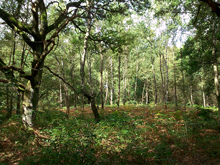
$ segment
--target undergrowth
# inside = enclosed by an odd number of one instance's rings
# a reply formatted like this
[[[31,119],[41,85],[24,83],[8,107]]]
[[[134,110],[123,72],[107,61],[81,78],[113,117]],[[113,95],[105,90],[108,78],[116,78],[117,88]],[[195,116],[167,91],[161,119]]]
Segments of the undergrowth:
[[[9,120],[5,120],[0,126],[0,162],[7,164],[12,164],[16,162],[20,164],[46,164],[81,164],[85,165],[114,164],[216,164],[220,163],[220,145],[219,134],[217,128],[217,112],[212,109],[206,109],[199,107],[188,108],[185,110],[181,108],[172,108],[175,106],[171,105],[166,109],[163,104],[156,107],[128,105],[119,108],[115,107],[106,107],[105,110],[99,110],[102,117],[101,123],[95,123],[92,113],[86,106],[84,110],[78,109],[72,109],[68,119],[64,112],[56,110],[44,110],[39,112],[35,124],[34,129],[28,131],[23,128],[20,116],[15,115]]]

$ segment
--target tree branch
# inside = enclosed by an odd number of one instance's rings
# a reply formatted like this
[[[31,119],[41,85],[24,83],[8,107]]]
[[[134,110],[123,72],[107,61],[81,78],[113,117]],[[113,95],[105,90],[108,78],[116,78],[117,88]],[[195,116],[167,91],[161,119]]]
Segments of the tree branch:
[[[76,14],[76,13],[78,9],[78,8],[82,2],[82,0],[78,1],[80,2],[71,2],[66,5],[66,9],[63,10],[63,11],[55,21],[54,23],[47,28],[47,32],[46,32],[47,34],[53,30],[57,28],[58,28],[59,24],[66,18],[67,18],[68,10],[70,7],[76,7],[76,8],[72,17],[71,16],[72,20],[77,17]],[[61,31],[63,29],[62,27]]]
[[[9,79],[13,80],[14,76],[13,71],[14,70],[19,72],[21,77],[22,77],[29,80],[30,79],[30,75],[26,75],[26,73],[20,68],[18,68],[12,65],[13,66],[7,66],[1,58],[0,59],[0,71],[2,71],[6,77],[8,79]]]
[[[40,32],[41,30],[41,34],[46,34],[45,31],[46,31],[48,27],[47,14],[46,8],[43,0],[40,0],[40,6],[39,4],[41,15],[41,21],[43,25],[42,26]]]
[[[212,11],[216,13],[219,18],[220,16],[220,7],[219,9],[220,4],[216,2],[215,2],[212,0],[199,0],[201,1],[209,5],[209,6],[212,10]]]
[[[16,28],[21,30],[22,31],[26,32],[31,35],[33,35],[32,30],[31,32],[30,27],[28,27],[20,22],[20,21],[17,20],[13,17],[14,16],[8,13],[2,9],[0,7],[0,18],[1,18],[11,27],[15,30],[16,30]]]
[[[45,68],[48,69],[49,72],[60,79],[66,84],[71,87],[76,94],[79,95],[75,88],[70,84],[67,82],[60,76],[52,71],[49,67],[44,65]]]
[[[18,90],[23,91],[25,88],[25,86],[17,82],[15,82],[15,86],[19,87],[18,88]],[[9,80],[1,79],[0,78],[0,82],[5,83],[11,83]]]

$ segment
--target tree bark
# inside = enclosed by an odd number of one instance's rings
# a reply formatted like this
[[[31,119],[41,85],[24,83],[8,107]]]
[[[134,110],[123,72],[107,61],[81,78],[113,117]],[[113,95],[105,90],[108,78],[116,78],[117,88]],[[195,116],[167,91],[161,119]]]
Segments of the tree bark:
[[[219,84],[219,80],[218,76],[219,78],[218,67],[218,63],[217,56],[216,51],[217,53],[216,46],[216,40],[215,36],[216,30],[215,26],[216,26],[215,20],[215,16],[212,17],[214,17],[212,29],[212,41],[213,39],[212,48],[212,56],[214,60],[213,67],[214,75],[214,79],[215,91],[217,103],[218,105],[217,104],[219,114],[218,119],[218,127],[220,131],[220,95]]]
[[[146,96],[145,94],[146,100],[146,104],[150,103],[149,102],[149,98],[148,89],[148,77],[146,80]]]
[[[193,89],[191,85],[190,88],[190,99],[191,105],[194,105],[193,94]]]
[[[23,92],[22,92],[18,90],[17,91],[18,95],[17,93],[17,109],[16,114],[20,114],[21,112],[21,103]],[[20,68],[23,70],[24,66],[23,68],[24,65],[24,63],[25,49],[26,45],[25,42],[23,44],[21,58]],[[20,78],[19,79],[20,81]]]
[[[16,114],[20,114],[21,104],[20,105],[21,101],[21,92],[19,91],[17,91],[17,103]]]
[[[101,43],[99,43],[99,46],[101,58],[101,66],[100,70],[101,76],[100,88],[101,94],[100,92],[101,96],[101,109],[104,109],[104,105],[103,92],[103,54],[102,50]]]
[[[33,89],[30,81],[28,81],[28,82],[25,89],[23,103],[23,111],[22,120],[23,124],[27,127],[32,127],[33,125],[32,120],[33,104],[33,102],[32,104],[34,90]]]
[[[105,90],[106,88],[105,93],[106,93],[105,98],[105,105],[106,105],[108,97],[108,90],[109,84],[108,79],[109,71],[109,67],[107,67],[106,81],[106,86]]]
[[[185,81],[184,74],[183,65],[182,58],[183,60],[182,56],[182,52],[180,52],[181,56],[181,66],[182,80],[182,84],[183,94],[183,98],[184,104],[183,102],[184,106],[184,110],[186,111],[186,99],[185,86]],[[185,117],[186,119],[186,115],[185,113]]]
[[[117,105],[119,109],[120,101],[120,83],[121,79],[120,81],[121,77],[120,73],[121,61],[121,57],[119,52],[118,56],[119,55],[118,61],[119,59],[118,64],[118,98]]]
[[[161,54],[159,55],[160,57],[160,72],[161,76],[162,90],[162,102],[165,102],[165,86],[163,73],[162,66],[162,61]]]
[[[166,73],[166,98],[165,102],[166,108],[167,110],[167,102],[169,99],[169,79],[168,66],[168,62],[167,47],[168,46],[166,43],[166,51],[164,61],[165,61]]]
[[[110,65],[111,67],[111,91],[110,104],[113,105],[113,96],[114,92],[113,83],[114,79],[113,81],[113,64],[112,60],[113,60],[111,55]]]
[[[61,30],[65,28],[68,23],[78,16],[77,14],[78,8],[82,2],[81,1],[74,3],[68,3],[65,10],[63,10],[56,20],[52,24],[48,26],[47,9],[43,0],[37,0],[31,4],[31,9],[32,15],[31,20],[29,25],[25,24],[26,23],[21,22],[17,19],[11,14],[0,8],[0,16],[16,33],[20,35],[27,44],[32,49],[33,57],[31,69],[31,75],[26,75],[24,71],[20,67],[16,70],[20,73],[22,77],[28,80],[24,94],[23,109],[24,113],[22,116],[22,120],[25,126],[29,127],[33,126],[32,120],[35,120],[36,114],[39,98],[40,86],[42,78],[43,69],[44,61],[46,57],[53,48],[55,44],[55,38],[57,37]],[[3,72],[10,80],[14,80],[9,75],[14,74],[8,68],[9,74],[3,68]],[[73,13],[71,17],[67,17],[68,13],[69,15],[68,9],[72,6],[76,8],[73,9]],[[2,61],[0,58],[0,65],[3,65]],[[45,37],[50,33],[49,38]]]
[[[125,56],[125,60],[124,69],[123,76],[124,86],[123,99],[123,104],[125,107],[126,99],[127,99],[126,96],[127,98],[126,94],[126,90],[127,86],[126,81],[127,67],[127,56]]]
[[[74,108],[77,108],[77,95],[78,94],[74,93]]]
[[[145,86],[145,82],[144,85],[142,92],[142,99],[141,103],[143,104],[145,96],[144,97],[144,92],[146,88]]]
[[[69,117],[70,109],[70,105],[69,98],[68,89],[66,85],[67,84],[62,84],[64,85],[65,97],[66,111],[67,117]]]
[[[137,61],[136,71],[135,84],[135,91],[134,92],[135,96],[134,100],[135,99],[136,102],[137,100],[137,85],[138,73],[139,67],[139,63]]]
[[[6,116],[8,119],[12,117],[12,92],[10,91],[8,85],[6,88],[7,102],[7,115]]]
[[[155,91],[155,107],[157,104],[157,88],[156,79],[154,65],[154,59],[151,57],[152,68],[154,81]]]
[[[178,106],[177,101],[177,88],[176,75],[176,69],[175,62],[175,58],[174,47],[173,50],[173,65],[174,79],[174,90],[175,104],[176,108]]]
[[[62,82],[60,80],[60,87],[59,94],[60,98],[59,96],[60,101],[59,99],[61,109],[63,106],[62,101],[63,103],[62,92]]]
[[[91,3],[93,3],[89,0],[86,1],[87,7],[88,17],[89,17],[87,21],[88,26],[86,32],[84,39],[83,54],[82,52],[80,67],[81,83],[81,91],[84,96],[87,97],[91,105],[91,108],[95,117],[95,121],[98,123],[100,121],[100,117],[98,111],[98,110],[95,104],[95,99],[93,94],[88,92],[85,85],[85,61],[87,53],[88,45],[88,41],[90,33],[91,27],[91,20],[92,22],[91,13]]]
[[[206,99],[204,89],[202,90],[203,102],[203,107],[206,107]]]

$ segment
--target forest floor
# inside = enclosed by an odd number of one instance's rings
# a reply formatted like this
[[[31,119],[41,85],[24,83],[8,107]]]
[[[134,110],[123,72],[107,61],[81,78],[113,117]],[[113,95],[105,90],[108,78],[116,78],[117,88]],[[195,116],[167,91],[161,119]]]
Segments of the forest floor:
[[[27,131],[22,125],[21,116],[15,115],[10,119],[6,121],[4,111],[0,111],[0,164],[58,164],[74,164],[115,165],[119,164],[137,165],[166,164],[199,165],[203,164],[208,165],[220,165],[220,135],[217,128],[217,111],[212,108],[207,109],[199,107],[176,108],[172,104],[166,108],[162,105],[156,107],[128,105],[119,108],[111,106],[106,107],[105,110],[99,110],[101,118],[101,122],[97,124],[94,120],[93,114],[88,106],[83,109],[79,108],[70,110],[69,118],[66,117],[65,110],[43,109],[39,112],[34,128]]]

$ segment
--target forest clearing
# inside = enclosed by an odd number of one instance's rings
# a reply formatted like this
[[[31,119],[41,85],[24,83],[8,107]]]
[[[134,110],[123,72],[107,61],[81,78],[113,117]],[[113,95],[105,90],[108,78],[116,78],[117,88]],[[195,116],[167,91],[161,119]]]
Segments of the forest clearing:
[[[220,0],[214,0],[98,0],[0,0],[0,165],[52,164],[112,165],[161,164],[220,165],[220,73]]]
[[[207,164],[220,164],[220,142],[219,133],[217,129],[217,113],[216,109],[208,109],[197,107],[187,107],[186,111],[183,107],[176,109],[170,104],[166,110],[163,105],[155,107],[139,105],[139,106],[132,105],[122,106],[118,109],[117,106],[109,106],[104,110],[100,110],[100,114],[102,118],[101,122],[95,123],[90,107],[87,105],[84,110],[80,109],[71,109],[69,119],[66,118],[66,114],[59,110],[53,110],[45,109],[44,112],[39,112],[41,117],[37,119],[37,125],[33,127],[33,130],[26,131],[23,126],[21,120],[18,116],[14,116],[9,120],[3,121],[2,114],[0,119],[1,123],[0,137],[0,160],[1,164],[81,164],[130,164],[134,165],[153,164],[192,164],[196,165]]]

